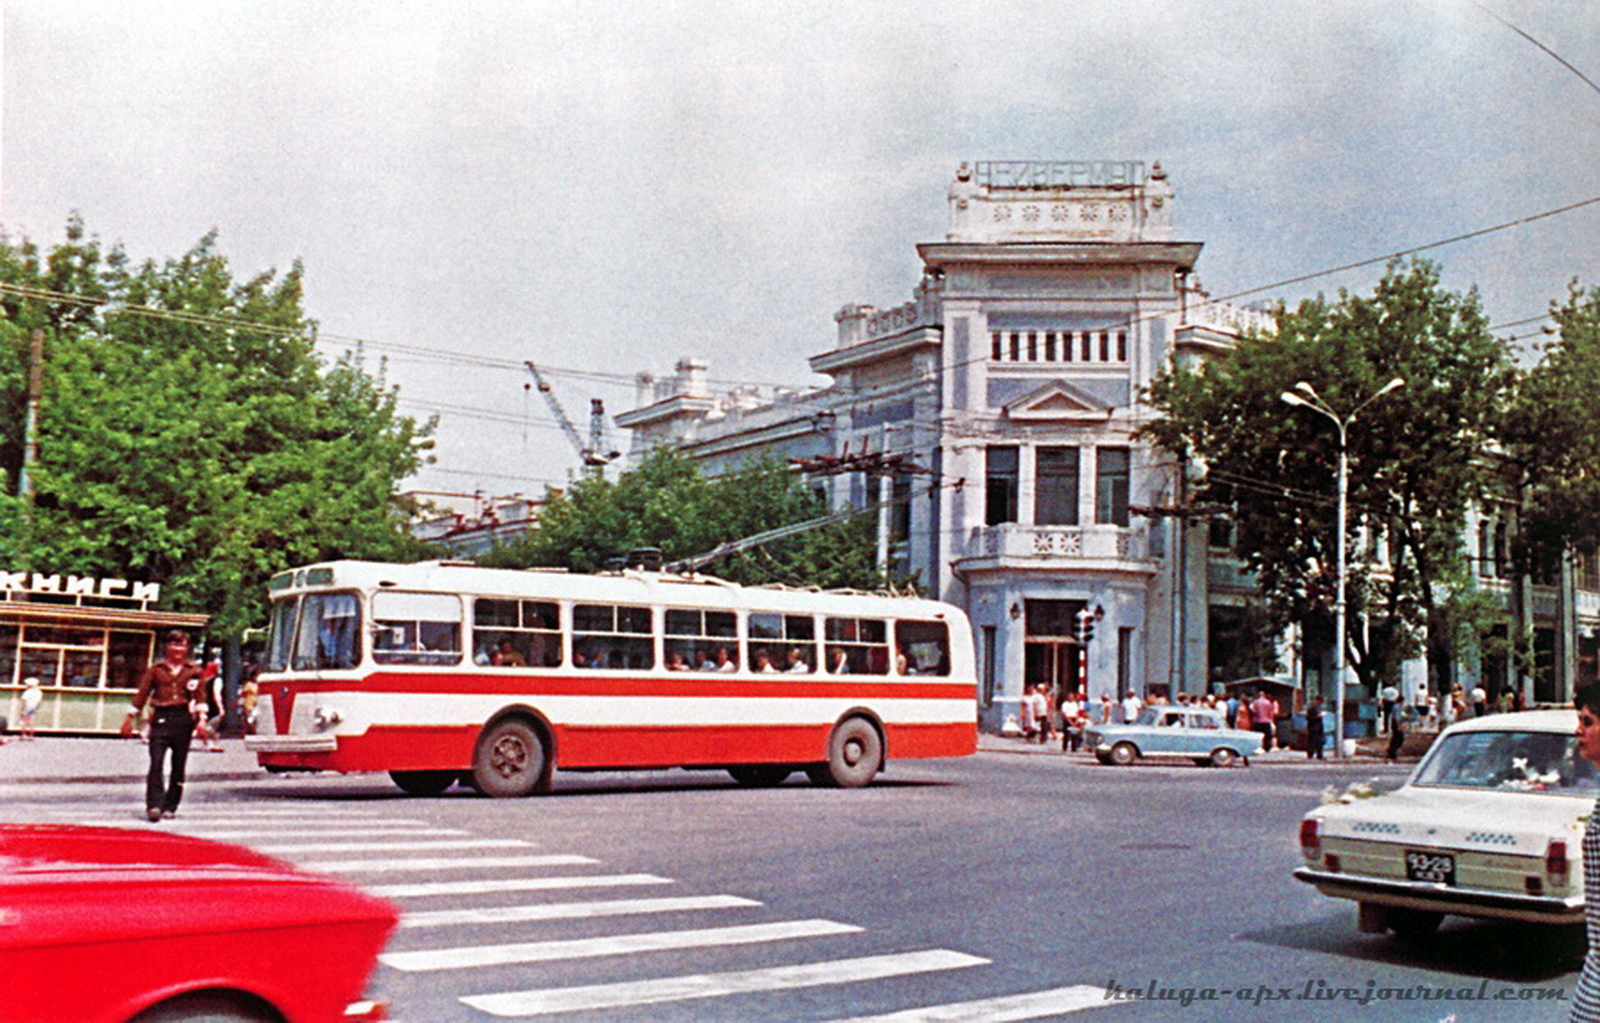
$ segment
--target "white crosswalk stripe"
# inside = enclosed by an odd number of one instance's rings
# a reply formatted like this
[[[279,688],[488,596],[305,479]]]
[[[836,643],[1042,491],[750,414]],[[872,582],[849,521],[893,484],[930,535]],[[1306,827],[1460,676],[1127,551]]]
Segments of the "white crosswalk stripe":
[[[457,910],[424,911],[403,914],[400,924],[401,928],[426,928],[459,925],[488,925],[504,923],[594,918],[761,906],[758,901],[731,895],[714,895],[644,899],[550,903]]]
[[[516,839],[462,839],[464,840],[328,843],[317,842],[265,845],[256,847],[260,852],[272,855],[284,855],[307,852],[329,853],[334,852],[425,851],[479,849],[532,848],[534,843]]]
[[[379,897],[395,899],[450,895],[472,895],[505,892],[550,891],[597,887],[610,887],[673,884],[672,879],[649,874],[629,874],[515,878],[500,880],[477,880],[370,886],[365,890]]]
[[[462,1003],[499,1017],[524,1017],[585,1010],[616,1009],[678,1001],[848,983],[984,965],[991,961],[951,950],[930,950],[761,969],[660,978],[651,980],[466,996]]]
[[[459,829],[409,828],[374,829],[370,828],[289,828],[285,829],[256,827],[248,829],[225,828],[213,831],[211,826],[184,824],[175,829],[187,834],[219,841],[246,841],[256,839],[298,838],[313,837],[370,837],[380,831],[401,835],[407,838],[438,838],[467,836],[470,832]]]
[[[468,869],[490,869],[593,865],[600,862],[589,857],[567,854],[544,854],[524,856],[489,857],[472,859],[458,857],[438,858],[383,859],[313,860],[296,861],[298,866],[307,870],[326,873],[423,872]]]
[[[878,1015],[853,1017],[831,1021],[829,1023],[1009,1023],[1060,1015],[1092,1008],[1134,1003],[1109,999],[1106,988],[1089,985],[1076,985],[1010,996],[918,1008]]]
[[[813,937],[860,933],[862,927],[825,920],[814,919],[739,926],[615,935],[593,938],[457,947],[382,954],[378,959],[385,965],[404,971],[433,971],[519,963],[549,962],[656,951],[752,944]]]

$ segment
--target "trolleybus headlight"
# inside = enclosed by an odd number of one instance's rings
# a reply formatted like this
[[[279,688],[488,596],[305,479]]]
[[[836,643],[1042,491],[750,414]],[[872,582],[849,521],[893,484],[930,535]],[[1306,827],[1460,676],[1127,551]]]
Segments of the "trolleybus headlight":
[[[340,723],[343,719],[342,713],[337,709],[325,707],[318,707],[315,713],[315,724],[320,729],[330,728]]]

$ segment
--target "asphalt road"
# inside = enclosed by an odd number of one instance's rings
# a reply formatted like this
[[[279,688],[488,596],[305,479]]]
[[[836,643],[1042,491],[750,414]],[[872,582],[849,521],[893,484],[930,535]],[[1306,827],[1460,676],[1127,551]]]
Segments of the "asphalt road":
[[[220,777],[196,783],[177,825],[183,830],[251,845],[386,894],[408,913],[372,983],[401,1023],[518,1018],[594,1021],[1072,1019],[1209,1020],[1563,1020],[1578,963],[1573,935],[1450,919],[1434,940],[1418,946],[1356,932],[1354,906],[1327,899],[1295,881],[1297,820],[1327,786],[1375,778],[1381,788],[1397,786],[1404,770],[1371,764],[1313,766],[1288,754],[1230,770],[1175,766],[1102,767],[1086,759],[993,752],[960,761],[900,762],[868,790],[822,791],[797,776],[776,789],[742,789],[718,773],[560,774],[552,796],[501,802],[456,790],[436,799],[405,798],[382,776]],[[33,800],[9,790],[0,816],[137,824],[138,787],[106,780]]]

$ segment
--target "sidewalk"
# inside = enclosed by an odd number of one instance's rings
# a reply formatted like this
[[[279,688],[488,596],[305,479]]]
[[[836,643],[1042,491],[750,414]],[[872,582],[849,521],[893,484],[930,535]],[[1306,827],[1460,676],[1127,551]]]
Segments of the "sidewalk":
[[[979,733],[978,752],[1063,758],[1090,763],[1095,763],[1093,755],[1086,752],[1069,753],[1062,750],[1059,738],[1045,744],[1027,741],[1019,737],[1002,736],[989,733]],[[1325,766],[1337,765],[1341,762],[1329,751],[1324,760],[1319,761],[1306,757],[1304,750],[1276,750],[1250,757],[1250,764]],[[1345,759],[1344,763],[1384,763],[1383,746],[1386,740],[1364,740],[1358,744],[1356,755]],[[1426,742],[1417,750],[1409,740],[1402,752],[1401,763],[1413,764],[1427,748]]]
[[[29,743],[9,734],[6,743],[0,746],[0,785],[18,785],[26,783],[76,784],[143,784],[149,763],[147,747],[136,739],[41,736]],[[198,740],[191,747],[186,770],[188,780],[245,780],[264,776],[253,755],[246,752],[242,738],[222,739],[223,753],[208,752]]]

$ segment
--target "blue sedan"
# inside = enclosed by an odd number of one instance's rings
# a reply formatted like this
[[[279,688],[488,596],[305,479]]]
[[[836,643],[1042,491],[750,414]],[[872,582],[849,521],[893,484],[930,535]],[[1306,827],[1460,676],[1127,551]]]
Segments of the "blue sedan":
[[[1220,711],[1179,705],[1145,707],[1133,724],[1094,725],[1085,734],[1085,748],[1103,764],[1130,765],[1141,757],[1166,756],[1191,758],[1198,765],[1230,766],[1238,762],[1249,763],[1248,757],[1261,753],[1263,742],[1259,733],[1228,727]]]

